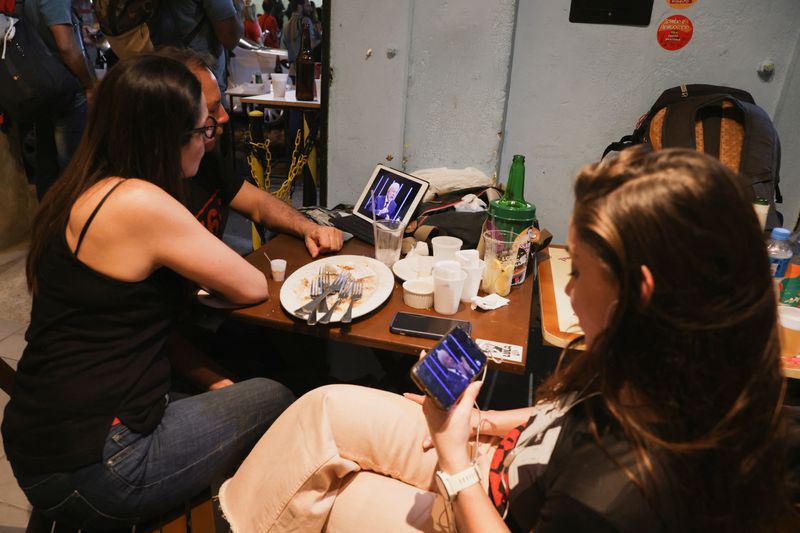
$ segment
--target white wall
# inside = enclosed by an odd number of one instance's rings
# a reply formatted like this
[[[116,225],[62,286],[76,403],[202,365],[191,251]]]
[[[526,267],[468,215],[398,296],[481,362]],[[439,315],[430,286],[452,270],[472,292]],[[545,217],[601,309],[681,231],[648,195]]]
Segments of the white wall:
[[[787,74],[800,34],[800,1],[702,0],[690,8],[679,10],[669,9],[666,2],[656,0],[649,28],[568,23],[569,1],[529,0],[520,2],[507,119],[506,142],[503,148],[500,176],[507,172],[512,153],[527,154],[526,199],[537,204],[540,222],[553,232],[556,242],[564,242],[572,201],[571,182],[581,166],[598,158],[607,144],[632,130],[638,118],[649,109],[662,90],[684,82],[728,85],[750,91],[756,102],[773,115],[787,80]],[[694,36],[687,46],[675,52],[664,51],[656,41],[656,29],[661,20],[673,13],[686,15],[694,25]],[[799,161],[792,162],[789,154],[798,152],[797,126],[799,74],[795,73],[794,97],[784,97],[783,113],[792,114],[796,119],[781,130],[786,156],[782,166],[785,182],[795,178]],[[755,72],[759,63],[768,56],[774,60],[777,71],[770,82],[763,82]],[[785,204],[781,211],[796,217],[798,188],[786,182],[787,203],[791,193],[795,205]]]
[[[537,205],[540,221],[563,243],[572,203],[571,182],[579,167],[600,157],[605,146],[629,131],[662,91],[683,82],[728,85],[748,90],[775,119],[783,142],[782,184],[785,200],[781,209],[792,223],[800,205],[800,97],[800,66],[796,57],[800,35],[800,0],[702,0],[686,10],[671,10],[663,0],[655,0],[649,28],[568,23],[570,0],[462,0],[454,4],[443,0],[332,0],[331,63],[335,73],[330,92],[328,203],[353,202],[374,165],[391,153],[390,165],[409,170],[438,166],[462,167],[474,166],[491,175],[497,168],[504,182],[513,153],[527,155],[526,198]],[[694,22],[694,39],[680,51],[667,52],[656,43],[656,29],[661,20],[673,13],[686,15]],[[770,81],[761,81],[756,72],[759,63],[769,57],[776,63],[776,73]],[[387,48],[399,51],[393,59],[387,57]]]
[[[376,163],[384,162],[394,167],[412,171],[420,168],[446,166],[458,168],[474,166],[490,175],[496,170],[506,98],[513,25],[514,0],[461,0],[455,3],[444,0],[341,0],[331,2],[331,65],[335,74],[330,89],[328,144],[328,204],[353,203]]]

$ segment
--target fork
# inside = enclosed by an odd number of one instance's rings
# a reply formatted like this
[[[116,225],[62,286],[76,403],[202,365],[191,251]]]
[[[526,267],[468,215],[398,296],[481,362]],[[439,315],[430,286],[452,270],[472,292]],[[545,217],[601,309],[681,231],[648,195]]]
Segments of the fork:
[[[321,289],[320,294],[329,288],[330,284],[331,284],[330,273],[326,271],[324,266],[320,268],[318,276],[320,280]],[[327,297],[321,300],[317,311],[323,314],[327,313],[328,309],[327,302]]]
[[[337,292],[344,282],[347,277],[344,273],[340,273],[332,283],[326,287],[327,289],[324,288],[321,294],[306,304],[294,310],[293,314],[298,315],[305,315],[309,313],[319,305],[322,299],[326,297],[333,292]]]
[[[362,296],[363,292],[363,281],[359,280],[354,282],[351,290],[350,297],[350,302],[348,307],[346,311],[341,320],[342,323],[350,323],[352,319],[352,309],[355,301],[359,300]]]
[[[320,296],[324,292],[325,288],[323,279],[320,277],[315,277],[311,284],[310,291],[310,296],[314,299]],[[315,307],[311,309],[307,318],[307,324],[312,325],[317,324],[317,315],[318,309]],[[323,298],[320,302],[320,308],[325,299]]]
[[[339,305],[341,303],[345,301],[349,296],[353,282],[348,278],[343,285],[339,291],[338,299],[330,308],[328,312],[318,321],[321,324],[328,324],[330,321],[332,315]]]

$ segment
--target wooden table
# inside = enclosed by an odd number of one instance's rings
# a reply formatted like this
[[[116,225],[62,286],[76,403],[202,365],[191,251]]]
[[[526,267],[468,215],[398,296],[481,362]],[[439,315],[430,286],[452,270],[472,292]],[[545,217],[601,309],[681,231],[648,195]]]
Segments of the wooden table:
[[[564,291],[568,279],[563,275],[564,269],[553,268],[550,250],[565,250],[564,245],[552,245],[538,254],[539,296],[543,339],[548,344],[560,347],[566,346],[568,342],[580,333],[576,331],[564,331],[560,328],[557,315],[558,307],[556,300],[557,291]],[[792,358],[782,358],[783,364],[783,372],[786,377],[792,379],[800,379],[800,359]],[[563,254],[553,254],[558,256],[557,260],[563,258]]]
[[[291,108],[306,110],[320,110],[320,102],[319,97],[312,101],[300,101],[296,99],[296,93],[293,88],[292,90],[286,90],[285,97],[276,97],[272,92],[265,94],[243,97],[241,100],[243,104],[256,104],[268,107]]]
[[[265,302],[255,306],[235,311],[234,318],[272,328],[290,331],[357,345],[406,353],[417,357],[421,349],[429,349],[436,344],[434,340],[395,334],[389,331],[389,326],[396,312],[403,311],[438,316],[433,310],[420,310],[409,307],[403,303],[401,283],[396,278],[392,293],[385,303],[367,315],[354,319],[350,326],[333,323],[327,326],[309,326],[303,321],[287,314],[281,306],[279,296],[282,283],[276,282],[268,274],[270,298]],[[528,336],[533,296],[533,279],[528,279],[521,285],[515,286],[509,296],[511,304],[492,311],[471,310],[469,304],[461,303],[459,312],[449,318],[471,321],[473,329],[473,337],[523,346],[522,363],[505,361],[495,366],[500,369],[524,374],[528,348]],[[296,270],[312,260],[302,240],[286,235],[279,235],[247,257],[249,262],[265,273],[269,271],[264,251],[273,259],[282,258],[288,261],[287,278]],[[341,254],[373,256],[373,246],[352,238],[343,247]]]
[[[565,253],[559,253],[565,251],[565,245],[551,245],[539,252],[537,259],[538,263],[539,297],[543,340],[548,344],[559,347],[564,347],[573,339],[581,334],[579,328],[570,327],[567,332],[561,329],[558,318],[559,308],[558,301],[565,303],[563,299],[557,298],[557,294],[563,294],[568,280],[564,273],[569,267],[568,263],[562,266],[555,266],[551,261],[563,261]],[[561,309],[562,313],[572,314],[571,306],[569,309]],[[551,259],[551,250],[554,250],[555,259]]]

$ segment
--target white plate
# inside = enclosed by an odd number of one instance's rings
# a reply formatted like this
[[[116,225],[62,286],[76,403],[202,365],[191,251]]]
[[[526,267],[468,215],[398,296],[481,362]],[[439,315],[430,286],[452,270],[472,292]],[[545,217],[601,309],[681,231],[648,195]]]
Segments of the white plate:
[[[354,255],[339,255],[326,257],[312,262],[300,268],[291,274],[283,283],[280,293],[280,302],[284,309],[291,315],[297,309],[311,300],[309,287],[312,279],[324,268],[348,271],[357,278],[361,278],[364,283],[362,298],[355,303],[352,312],[352,317],[356,318],[365,315],[380,306],[391,294],[394,287],[394,277],[388,267],[373,258]],[[339,322],[346,309],[346,305],[342,304],[331,316],[331,322]],[[335,294],[328,298],[329,305],[336,303]]]
[[[432,268],[437,259],[432,256],[411,256],[400,260],[394,263],[392,270],[397,277],[404,281],[419,279],[432,278]],[[417,261],[421,261],[422,269],[419,265]],[[420,276],[420,270],[424,274]]]

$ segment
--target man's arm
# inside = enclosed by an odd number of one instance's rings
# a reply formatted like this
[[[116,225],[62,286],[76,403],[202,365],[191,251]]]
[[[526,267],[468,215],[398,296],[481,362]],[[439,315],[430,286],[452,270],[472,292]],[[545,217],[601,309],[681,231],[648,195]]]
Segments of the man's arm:
[[[251,220],[262,224],[273,231],[292,234],[305,239],[306,245],[312,257],[316,257],[320,252],[337,251],[342,248],[343,240],[342,233],[338,229],[319,225],[308,219],[295,209],[278,199],[248,182],[244,182],[241,188],[231,202],[229,206]]]
[[[243,22],[238,14],[233,17],[227,18],[220,21],[216,21],[212,22],[213,29],[216,37],[223,46],[228,50],[233,50],[238,44],[240,38],[243,34]]]
[[[85,59],[75,38],[72,25],[70,24],[56,24],[48,26],[53,35],[60,57],[69,70],[77,77],[82,85],[86,90],[89,96],[94,86],[94,79],[88,69]]]

